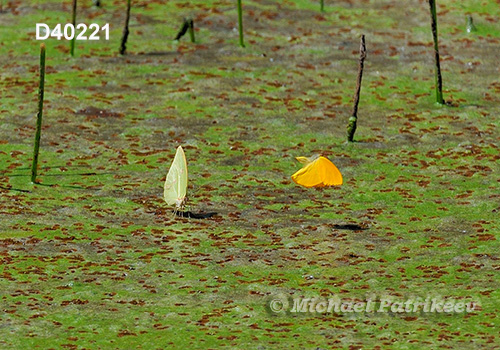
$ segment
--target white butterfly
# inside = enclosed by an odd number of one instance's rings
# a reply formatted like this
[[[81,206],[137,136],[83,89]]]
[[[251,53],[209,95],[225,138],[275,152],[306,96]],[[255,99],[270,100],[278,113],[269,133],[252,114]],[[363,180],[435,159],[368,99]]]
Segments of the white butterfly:
[[[183,210],[187,200],[186,194],[187,190],[188,175],[186,158],[183,150],[180,145],[177,149],[173,162],[168,172],[164,186],[164,200],[169,205],[175,205],[175,211]]]

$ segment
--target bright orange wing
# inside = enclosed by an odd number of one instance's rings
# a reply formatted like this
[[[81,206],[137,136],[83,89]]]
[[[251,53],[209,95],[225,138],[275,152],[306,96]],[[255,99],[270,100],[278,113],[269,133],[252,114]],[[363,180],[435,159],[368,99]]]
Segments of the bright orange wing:
[[[341,173],[331,161],[321,155],[315,160],[302,168],[292,175],[292,180],[296,183],[305,187],[320,187],[337,185],[341,185],[343,182]]]
[[[319,174],[314,167],[315,163],[317,162],[319,158],[318,159],[308,164],[296,172],[291,176],[294,182],[305,187],[312,187],[317,186],[321,183],[321,179]]]
[[[319,172],[322,179],[323,186],[327,186],[342,185],[343,181],[342,175],[336,166],[328,159],[324,157],[320,156],[317,161],[317,167]]]

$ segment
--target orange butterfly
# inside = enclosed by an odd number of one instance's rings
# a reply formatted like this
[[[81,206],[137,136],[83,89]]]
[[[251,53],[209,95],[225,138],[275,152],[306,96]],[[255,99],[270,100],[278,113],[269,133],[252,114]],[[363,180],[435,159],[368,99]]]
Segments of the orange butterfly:
[[[341,173],[335,165],[328,159],[322,156],[315,156],[311,158],[303,157],[295,157],[301,163],[306,165],[291,176],[294,182],[305,187],[320,187],[338,185],[342,185],[343,181]]]

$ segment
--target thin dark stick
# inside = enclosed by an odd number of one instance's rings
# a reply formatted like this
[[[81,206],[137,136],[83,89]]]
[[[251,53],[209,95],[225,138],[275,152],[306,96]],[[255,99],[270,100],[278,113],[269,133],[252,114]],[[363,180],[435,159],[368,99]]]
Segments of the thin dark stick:
[[[195,43],[195,36],[194,27],[194,23],[193,19],[189,19],[189,30],[190,38],[192,43]]]
[[[42,43],[40,47],[40,78],[39,82],[38,105],[37,121],[34,147],[33,158],[31,173],[31,182],[36,184],[38,158],[41,134],[42,120],[43,112],[44,90],[45,68],[45,61],[46,51],[45,44]]]
[[[130,16],[131,4],[131,0],[127,0],[127,5],[125,22],[119,53],[122,55],[124,55],[126,51],[126,45],[129,33],[129,24]]]
[[[76,20],[77,2],[77,0],[73,0],[72,9],[72,22],[73,28],[75,28]],[[73,56],[74,56],[75,43],[75,39],[76,35],[75,34],[70,42],[70,55]]]
[[[357,125],[357,115],[360,96],[362,77],[364,66],[364,61],[366,57],[365,35],[362,35],[360,42],[360,54],[358,74],[357,79],[356,90],[354,99],[354,103],[352,115],[349,119],[347,137],[349,142],[353,142],[354,133],[355,133]]]
[[[437,16],[436,9],[436,5],[435,0],[429,0],[430,9],[431,15],[431,24],[434,43],[435,61],[435,73],[436,95],[436,99],[438,104],[444,104],[443,96],[442,91],[442,78],[440,66],[440,60],[438,42]]]
[[[188,19],[184,19],[183,22],[181,29],[179,31],[176,36],[174,40],[180,40],[181,37],[185,35],[188,30],[190,26],[189,20]]]
[[[239,42],[241,47],[245,47],[243,33],[243,28],[242,9],[242,2],[241,0],[237,0],[238,15],[239,31]]]

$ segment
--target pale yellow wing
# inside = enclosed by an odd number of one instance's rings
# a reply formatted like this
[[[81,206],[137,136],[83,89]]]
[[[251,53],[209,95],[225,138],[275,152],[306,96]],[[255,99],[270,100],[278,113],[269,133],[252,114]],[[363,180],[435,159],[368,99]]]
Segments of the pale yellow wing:
[[[296,157],[296,160],[300,162],[302,164],[306,165],[312,162],[312,160],[310,158],[302,156],[298,156],[300,157]]]
[[[302,156],[296,157],[296,160],[300,162],[300,163],[305,165],[309,164],[313,162],[320,157],[316,154],[311,157],[306,157]]]
[[[183,150],[180,145],[177,149],[175,156],[166,178],[164,185],[164,200],[169,205],[175,205],[177,209],[182,209],[186,199],[188,175],[186,158]]]

